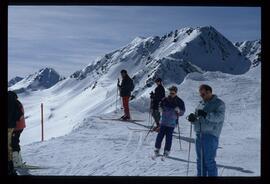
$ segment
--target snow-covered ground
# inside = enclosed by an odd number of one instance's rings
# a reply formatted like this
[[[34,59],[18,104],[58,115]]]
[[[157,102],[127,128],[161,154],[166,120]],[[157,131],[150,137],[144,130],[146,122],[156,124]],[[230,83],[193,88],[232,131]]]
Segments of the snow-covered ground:
[[[89,83],[89,88],[81,92],[81,88],[86,85],[68,80],[72,85],[60,81],[56,86],[46,90],[33,92],[29,95],[21,94],[19,97],[25,106],[27,127],[22,135],[22,157],[30,164],[48,167],[50,169],[32,170],[30,174],[39,175],[84,175],[127,176],[186,176],[188,148],[190,125],[184,117],[180,119],[182,151],[179,147],[179,140],[174,137],[171,154],[174,159],[168,159],[164,162],[159,159],[153,161],[150,157],[153,151],[156,133],[151,133],[144,142],[145,131],[136,131],[128,129],[127,127],[142,129],[145,127],[130,123],[106,120],[102,120],[96,116],[107,117],[118,117],[122,114],[118,103],[118,111],[115,113],[115,85],[108,79],[103,79],[103,84],[99,84],[92,90],[94,83]],[[191,73],[186,76],[183,82],[179,86],[179,96],[185,101],[187,110],[185,116],[192,112],[200,99],[198,93],[198,86],[203,83],[211,84],[215,92],[226,104],[226,118],[220,139],[220,149],[218,149],[217,161],[220,175],[225,176],[260,176],[260,128],[261,84],[260,79],[261,67],[256,67],[242,75],[232,75],[219,72]],[[149,126],[148,113],[149,102],[148,93],[155,88],[153,86],[143,91],[140,97],[131,102],[132,118],[146,120],[140,123]],[[40,143],[40,105],[43,101],[45,109],[45,141]],[[190,172],[190,176],[196,175],[196,156],[193,143],[192,142]],[[60,92],[60,88],[65,88],[64,94]],[[88,83],[87,78],[84,83]],[[72,86],[69,91],[68,86]]]

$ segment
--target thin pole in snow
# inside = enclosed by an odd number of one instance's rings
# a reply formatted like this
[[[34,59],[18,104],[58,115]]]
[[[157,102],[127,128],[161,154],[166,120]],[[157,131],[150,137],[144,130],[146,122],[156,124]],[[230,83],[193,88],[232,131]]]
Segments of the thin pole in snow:
[[[191,148],[191,140],[189,143],[188,157],[188,161],[187,170],[187,177],[189,173],[190,156]],[[192,125],[190,122],[190,139],[192,138]]]
[[[41,103],[41,141],[44,141],[44,128],[43,115],[43,103]]]

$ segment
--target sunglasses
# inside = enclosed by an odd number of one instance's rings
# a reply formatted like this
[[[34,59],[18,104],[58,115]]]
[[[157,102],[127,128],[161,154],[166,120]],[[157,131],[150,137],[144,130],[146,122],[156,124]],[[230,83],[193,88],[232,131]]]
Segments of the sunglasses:
[[[170,95],[175,95],[177,93],[174,92],[170,92]]]

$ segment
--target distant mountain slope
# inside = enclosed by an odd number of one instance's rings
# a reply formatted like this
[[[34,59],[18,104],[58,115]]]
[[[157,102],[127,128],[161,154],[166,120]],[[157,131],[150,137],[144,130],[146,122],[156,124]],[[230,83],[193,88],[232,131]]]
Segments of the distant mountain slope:
[[[8,82],[8,87],[10,87],[14,85],[23,79],[22,77],[17,76],[13,78]]]
[[[256,40],[254,41],[250,41],[236,42],[234,45],[240,50],[243,55],[250,59],[252,63],[252,67],[255,67],[259,65],[261,61],[261,40]]]
[[[156,36],[145,38],[141,37],[137,37],[130,43],[123,47],[101,57],[90,63],[87,67],[72,74],[70,78],[81,80],[88,78],[88,83],[97,83],[98,86],[101,81],[116,80],[120,70],[125,68],[133,78],[136,84],[136,89],[135,93],[153,85],[153,78],[162,77],[165,83],[175,83],[180,84],[188,73],[193,72],[216,71],[233,74],[242,74],[248,71],[251,65],[250,61],[244,56],[240,52],[233,44],[215,29],[209,25],[205,27],[189,28],[185,28],[173,31],[161,37]]]
[[[50,68],[45,68],[41,69],[37,72],[33,74],[29,75],[15,84],[8,89],[16,91],[18,93],[24,92],[25,90],[29,90],[33,91],[45,89],[52,87],[54,85],[62,79],[61,77],[54,69]]]

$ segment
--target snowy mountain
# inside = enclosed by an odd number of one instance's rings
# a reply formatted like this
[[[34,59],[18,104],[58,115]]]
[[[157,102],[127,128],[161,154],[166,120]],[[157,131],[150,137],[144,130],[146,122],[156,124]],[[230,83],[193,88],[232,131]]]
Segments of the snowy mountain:
[[[196,164],[195,166],[194,138],[188,139],[190,125],[185,119],[181,117],[181,133],[183,137],[183,150],[179,151],[179,140],[174,138],[172,156],[178,158],[178,161],[170,160],[163,162],[153,162],[149,157],[153,150],[156,133],[152,133],[147,141],[143,141],[145,133],[128,129],[128,126],[135,128],[146,128],[142,126],[132,124],[100,119],[99,117],[119,118],[122,114],[116,85],[120,70],[126,69],[135,82],[135,89],[132,93],[137,97],[130,102],[132,118],[144,120],[141,124],[147,126],[151,125],[148,119],[149,105],[149,93],[154,90],[153,79],[157,77],[162,77],[166,88],[171,85],[177,85],[180,97],[186,102],[186,114],[193,112],[200,98],[198,94],[198,86],[203,83],[210,84],[218,96],[226,102],[226,119],[222,134],[218,159],[219,167],[219,172],[226,176],[256,176],[260,174],[260,66],[250,70],[251,62],[228,40],[212,27],[208,27],[186,28],[173,31],[161,37],[157,36],[146,38],[138,37],[123,47],[98,58],[83,69],[76,72],[66,79],[61,80],[51,87],[45,90],[19,94],[19,98],[24,105],[27,127],[21,137],[22,150],[23,156],[28,163],[50,167],[51,169],[31,171],[32,174],[43,175],[122,175],[185,176],[187,148],[189,141],[193,141],[191,174],[195,176]],[[44,103],[44,120],[45,142],[40,142],[40,103]],[[27,86],[25,81],[33,81],[25,79],[13,86]]]
[[[10,87],[14,85],[23,79],[22,77],[17,76],[13,78],[8,82],[8,87]]]
[[[50,68],[42,68],[44,69],[40,69],[38,72],[29,75],[10,87],[9,90],[13,90],[17,92],[17,93],[21,93],[27,91],[33,91],[45,89],[52,87],[54,85],[62,79],[61,77],[54,69]]]
[[[106,76],[111,79],[116,79],[118,74],[121,69],[126,68],[133,78],[137,86],[135,94],[140,93],[137,91],[150,87],[153,83],[153,78],[162,77],[165,83],[175,83],[180,84],[188,73],[192,72],[215,71],[219,71],[232,74],[242,74],[248,71],[250,67],[250,62],[246,57],[242,56],[237,48],[228,40],[212,27],[208,26],[209,27],[185,28],[173,31],[161,37],[156,36],[147,38],[137,37],[130,43],[123,47],[95,60],[85,68],[72,74],[71,78],[82,80],[88,77],[93,78],[98,84],[98,80]]]
[[[252,67],[255,67],[259,65],[261,61],[261,40],[254,40],[256,41],[252,41],[236,42],[234,45],[239,49],[241,53],[249,59],[250,59],[252,63]]]

